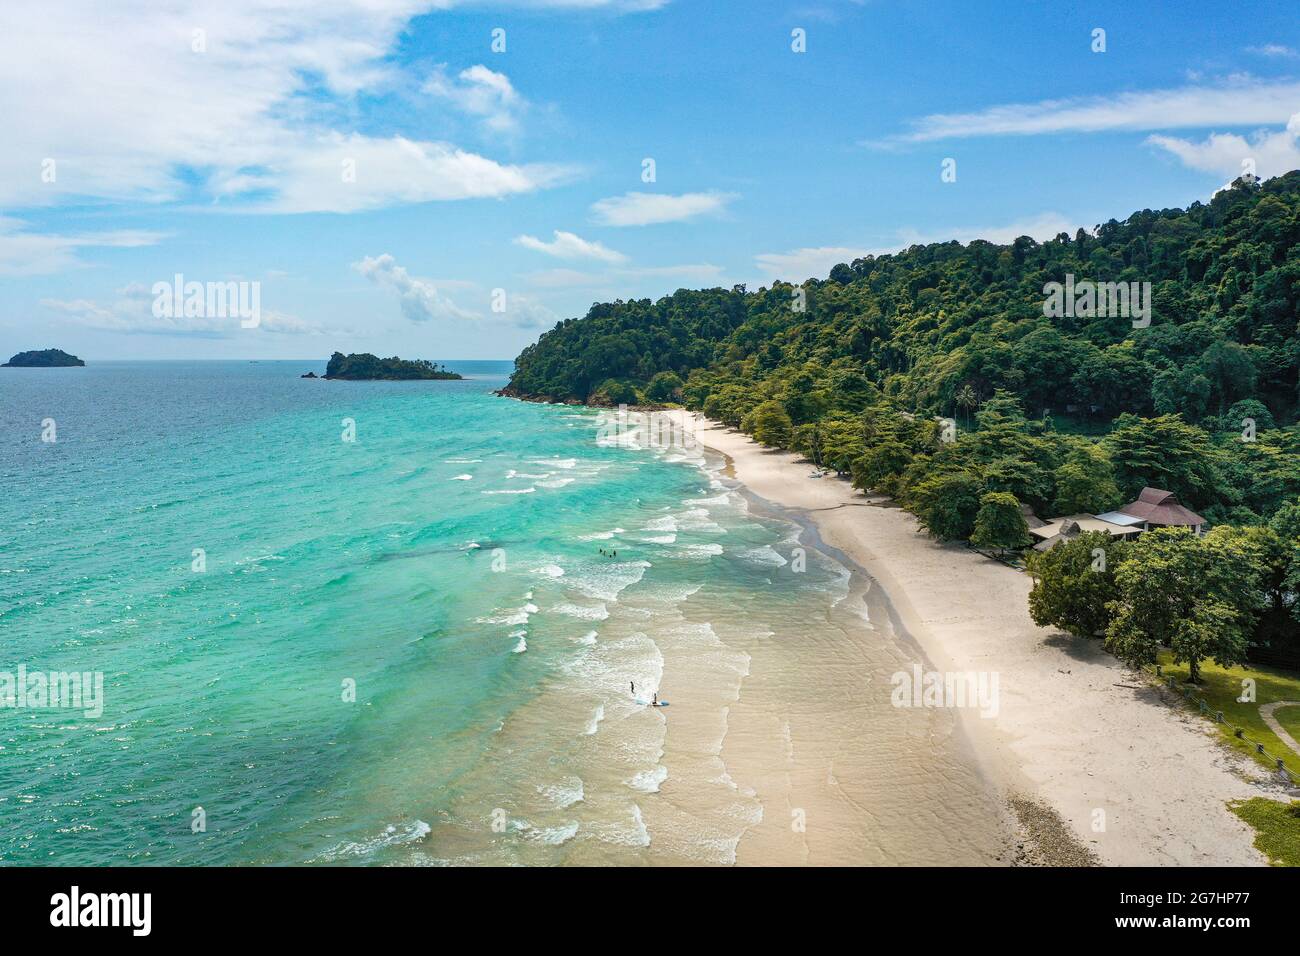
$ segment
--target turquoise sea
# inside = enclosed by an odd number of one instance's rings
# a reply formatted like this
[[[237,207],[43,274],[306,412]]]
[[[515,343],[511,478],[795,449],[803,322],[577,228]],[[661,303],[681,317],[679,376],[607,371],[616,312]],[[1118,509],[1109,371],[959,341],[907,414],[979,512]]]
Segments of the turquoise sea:
[[[0,862],[7,864],[366,864],[734,862],[740,837],[764,819],[763,782],[733,779],[722,743],[755,654],[783,653],[802,632],[875,628],[862,584],[793,522],[752,507],[699,450],[648,449],[599,440],[595,411],[496,398],[511,363],[450,362],[466,382],[330,382],[298,378],[316,362],[97,362],[83,369],[0,370],[0,670],[103,672],[104,713],[92,719],[75,710],[0,708]],[[888,671],[912,659],[881,623],[882,660],[846,664]],[[658,711],[640,704],[656,691],[673,704]],[[856,834],[870,848],[890,837]],[[934,738],[931,724],[907,732]],[[795,548],[807,555],[790,574]]]

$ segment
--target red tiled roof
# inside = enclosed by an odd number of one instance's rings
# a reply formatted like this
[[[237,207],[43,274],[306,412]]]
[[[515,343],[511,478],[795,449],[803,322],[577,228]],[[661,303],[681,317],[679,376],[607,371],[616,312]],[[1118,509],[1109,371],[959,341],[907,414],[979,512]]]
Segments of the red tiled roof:
[[[1171,526],[1184,526],[1189,527],[1204,524],[1205,519],[1179,504],[1175,495],[1168,491],[1147,487],[1142,491],[1137,500],[1119,509],[1122,513],[1139,518],[1151,524]]]

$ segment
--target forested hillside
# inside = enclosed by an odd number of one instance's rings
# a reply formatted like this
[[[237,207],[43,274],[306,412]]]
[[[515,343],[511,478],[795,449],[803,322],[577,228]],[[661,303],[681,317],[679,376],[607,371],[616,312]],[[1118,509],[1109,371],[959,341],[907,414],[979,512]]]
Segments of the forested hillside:
[[[1089,574],[1092,544],[1082,540],[1035,561],[1035,618],[1073,630],[1107,635],[1108,647],[1131,662],[1150,661],[1161,645],[1194,662],[1205,655],[1231,665],[1266,644],[1300,661],[1300,430],[1296,427],[1300,280],[1300,171],[1262,183],[1242,181],[1189,209],[1146,210],[1043,243],[1024,236],[1010,244],[942,242],[835,266],[828,278],[761,289],[681,291],[661,299],[597,304],[584,319],[564,321],[521,354],[506,395],[594,404],[679,403],[853,477],[854,484],[898,498],[932,534],[1001,550],[1029,544],[1021,504],[1043,517],[1107,511],[1133,499],[1146,484],[1169,490],[1219,528],[1204,541],[1184,533],[1153,534],[1131,549],[1114,546],[1113,563],[1101,574]],[[1090,283],[1151,283],[1149,323],[1125,313],[1100,315],[1045,308],[1049,283]],[[1195,597],[1178,619],[1137,627],[1140,582],[1160,576]]]
[[[865,484],[896,494],[972,457],[983,472],[978,490],[1008,490],[1043,513],[1107,507],[1149,483],[1172,489],[1214,522],[1258,523],[1300,490],[1300,438],[1288,427],[1296,420],[1300,278],[1300,171],[1262,183],[1241,183],[1187,209],[1146,210],[1040,244],[1025,236],[1010,244],[942,242],[835,266],[829,278],[762,289],[681,291],[661,299],[595,304],[584,319],[563,321],[520,355],[507,394],[599,404],[676,401],[752,433],[766,443],[807,451]],[[1150,325],[1139,329],[1129,317],[1045,317],[1044,287],[1069,275],[1078,282],[1150,282],[1153,295]],[[944,447],[935,415],[953,419],[962,440]],[[974,518],[957,514],[956,526],[935,531],[964,538]],[[1242,441],[1246,418],[1254,421],[1254,441]],[[1110,434],[1100,444],[1082,437]]]

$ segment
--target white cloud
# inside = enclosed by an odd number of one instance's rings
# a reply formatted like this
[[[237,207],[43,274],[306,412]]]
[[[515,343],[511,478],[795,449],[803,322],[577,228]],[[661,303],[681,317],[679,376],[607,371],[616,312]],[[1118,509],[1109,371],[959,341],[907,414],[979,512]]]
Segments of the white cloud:
[[[1073,235],[1082,224],[1055,212],[1046,212],[1030,218],[1017,220],[1001,226],[959,227],[923,232],[911,229],[900,229],[898,235],[901,243],[890,251],[896,252],[913,244],[928,244],[938,242],[957,241],[964,244],[978,239],[997,244],[1008,244],[1022,236],[1028,236],[1040,242],[1048,240],[1063,232]]]
[[[98,305],[97,301],[86,299],[67,300],[47,298],[40,300],[40,305],[48,309],[63,313],[73,318],[76,323],[90,328],[107,329],[115,331],[133,331],[151,316],[147,300],[137,303],[129,299],[120,300],[120,307]]]
[[[603,284],[608,281],[607,277],[599,274],[564,268],[534,271],[523,276],[528,283],[535,286],[545,288],[554,288],[587,287]]]
[[[825,278],[833,267],[840,263],[850,263],[855,259],[881,254],[886,250],[849,247],[805,247],[781,253],[763,253],[755,256],[755,262],[759,269],[771,278],[789,281],[803,281],[809,278]]]
[[[440,294],[431,280],[412,277],[390,254],[384,253],[377,257],[365,257],[352,265],[354,269],[376,284],[393,292],[398,296],[402,313],[408,319],[414,322],[437,320],[462,320],[479,318],[475,314],[460,308],[448,298]]]
[[[295,315],[274,310],[265,310],[261,316],[259,329],[278,334],[340,334],[343,330],[326,330],[302,319]]]
[[[1285,129],[1277,131],[1260,131],[1252,134],[1249,140],[1239,135],[1215,133],[1200,142],[1160,135],[1150,136],[1147,141],[1168,151],[1180,159],[1188,167],[1226,177],[1229,182],[1246,172],[1243,161],[1253,161],[1255,175],[1265,179],[1300,168],[1300,112],[1292,115]]]
[[[83,264],[77,255],[79,249],[92,247],[105,248],[131,248],[152,245],[164,238],[162,233],[134,230],[121,230],[70,235],[27,232],[26,224],[16,219],[0,216],[0,275],[31,275],[56,273]]]
[[[1214,86],[1189,86],[1176,89],[1124,93],[1111,96],[1042,101],[1037,103],[1003,105],[971,113],[929,115],[913,123],[913,130],[886,142],[916,142],[989,135],[1026,135],[1117,130],[1149,130],[1277,123],[1292,113],[1300,101],[1300,82],[1265,82],[1245,77]]]
[[[479,198],[495,198],[536,190],[562,181],[573,174],[570,168],[550,165],[504,165],[445,143],[418,142],[399,137],[384,139],[333,133],[319,137],[311,148],[291,151],[283,157],[278,174],[271,177],[274,196],[255,207],[266,212],[349,212],[379,208],[391,204]],[[344,181],[340,173],[346,162],[356,171],[353,181]],[[242,185],[243,192],[259,188],[257,183]]]
[[[727,203],[737,198],[734,194],[715,192],[681,194],[681,195],[630,192],[620,196],[601,199],[592,205],[591,210],[598,223],[614,226],[636,226],[688,220],[704,214],[715,213],[723,209]]]
[[[700,264],[688,264],[646,267],[618,270],[620,274],[626,275],[630,277],[675,277],[703,282],[714,280],[722,273],[722,269],[715,265],[702,263]]]
[[[836,264],[849,264],[855,259],[897,253],[912,245],[921,245],[955,240],[964,244],[979,239],[998,244],[1008,244],[1018,237],[1027,235],[1039,241],[1049,240],[1063,231],[1072,234],[1079,226],[1058,213],[1048,212],[1035,217],[1000,226],[954,228],[923,233],[913,229],[899,229],[897,244],[875,248],[857,247],[807,247],[780,253],[763,253],[755,256],[755,263],[768,279],[801,282],[809,278],[825,279]]]
[[[600,274],[569,269],[554,269],[531,272],[523,277],[533,286],[548,288],[624,288],[628,280],[651,278],[670,278],[697,283],[715,282],[724,270],[715,265],[703,263],[644,267],[615,268]]]
[[[506,295],[505,304],[505,312],[501,314],[505,320],[521,328],[530,329],[553,325],[559,320],[559,316],[549,308],[531,297],[515,293]]]
[[[474,283],[446,280],[434,280],[414,277],[388,253],[375,257],[365,257],[352,265],[354,269],[378,285],[398,295],[403,316],[414,322],[437,320],[482,320],[484,316],[460,307],[437,289],[438,285],[478,289]],[[522,328],[535,328],[555,323],[559,317],[549,308],[530,296],[508,291],[501,301],[504,311],[491,311],[486,317]]]
[[[143,201],[238,200],[277,212],[350,211],[406,202],[507,195],[551,185],[561,174],[555,167],[503,164],[438,140],[416,141],[382,134],[364,135],[350,130],[358,93],[382,95],[407,83],[389,55],[412,17],[459,5],[456,0],[317,0],[309,5],[295,0],[177,0],[162,6],[151,0],[117,0],[110,10],[97,0],[51,0],[40,5],[0,3],[0,116],[4,116],[5,149],[0,150],[0,207],[48,205],[73,197]],[[505,101],[498,74],[473,69],[463,82],[476,96]],[[356,183],[342,183],[342,159],[357,160]],[[42,179],[43,160],[56,160],[54,182]],[[583,7],[594,0],[533,5]],[[639,5],[610,4],[608,9],[632,9]]]
[[[432,5],[443,8],[483,6],[506,7],[515,7],[525,9],[581,10],[608,10],[614,12],[646,12],[661,9],[669,5],[672,0],[503,0],[438,0]]]
[[[130,283],[116,291],[115,298],[105,304],[86,298],[72,299],[45,298],[40,301],[41,307],[66,317],[76,325],[99,330],[124,333],[161,335],[186,335],[204,337],[223,337],[264,333],[314,335],[330,331],[305,321],[294,315],[274,310],[260,309],[259,324],[255,329],[244,329],[238,316],[217,316],[155,315],[153,310],[154,296],[150,287],[140,283]]]
[[[484,127],[492,132],[509,135],[518,131],[521,115],[528,107],[527,101],[516,91],[508,77],[479,64],[463,70],[454,79],[448,75],[445,66],[437,67],[423,85],[424,92],[446,100],[458,110],[480,119]]]
[[[523,235],[516,237],[515,243],[530,249],[561,259],[593,259],[610,263],[626,262],[627,256],[609,248],[597,241],[588,241],[572,233],[559,230],[554,230],[554,240],[548,243],[533,236]]]
[[[1295,50],[1283,45],[1270,43],[1258,46],[1246,47],[1247,52],[1267,57],[1271,57],[1275,58],[1280,57],[1286,58],[1299,56]]]

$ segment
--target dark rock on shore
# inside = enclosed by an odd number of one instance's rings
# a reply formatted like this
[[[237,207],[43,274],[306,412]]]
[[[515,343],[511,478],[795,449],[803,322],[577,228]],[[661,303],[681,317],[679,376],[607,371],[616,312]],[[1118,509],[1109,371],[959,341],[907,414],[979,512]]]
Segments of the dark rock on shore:
[[[493,392],[497,397],[505,397],[532,403],[607,409],[625,408],[630,412],[649,412],[664,411],[682,408],[681,405],[648,402],[615,404],[608,401],[592,400],[585,403],[573,397],[559,397],[548,395],[525,394],[508,386]]]

